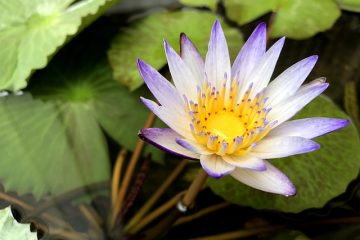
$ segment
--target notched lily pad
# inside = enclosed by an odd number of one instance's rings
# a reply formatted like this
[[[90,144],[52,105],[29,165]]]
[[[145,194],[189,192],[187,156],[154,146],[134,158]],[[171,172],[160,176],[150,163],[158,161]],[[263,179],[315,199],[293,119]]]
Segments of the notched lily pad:
[[[250,206],[259,209],[269,209],[290,212],[299,212],[308,208],[318,208],[322,207],[331,199],[343,193],[350,182],[355,179],[359,171],[360,163],[360,141],[356,130],[353,124],[352,124],[341,130],[318,138],[315,140],[321,144],[321,149],[314,152],[298,155],[291,157],[271,160],[271,162],[289,176],[297,188],[297,195],[293,197],[288,197],[267,193],[253,189],[235,180],[229,176],[219,180],[211,179],[208,182],[210,187],[214,192],[230,202],[242,205]],[[299,113],[295,118],[318,117],[325,117],[348,118],[333,102],[324,96],[320,96]]]
[[[166,60],[163,48],[163,39],[166,39],[175,49],[179,49],[179,36],[181,32],[186,33],[198,48],[201,53],[205,56],[209,39],[211,27],[214,21],[218,16],[208,12],[188,10],[173,12],[160,12],[133,22],[129,27],[120,31],[113,41],[110,49],[108,55],[113,71],[113,75],[116,80],[133,90],[141,86],[143,82],[136,66],[136,58],[139,57],[153,66],[154,68],[159,69],[166,65]],[[243,42],[241,35],[237,30],[231,28],[226,24],[222,22],[222,26],[227,37],[230,53],[234,56],[239,50]]]
[[[271,36],[276,37],[285,36],[296,39],[302,39],[310,37],[320,32],[330,29],[340,15],[340,10],[334,0],[321,0],[317,1],[307,0],[294,0],[290,1],[278,0],[259,0],[255,1],[249,0],[224,0],[224,5],[227,15],[231,20],[235,21],[241,25],[245,24],[254,20],[265,14],[272,12],[275,14],[271,30]]]
[[[109,2],[114,0],[83,0],[79,1],[71,0],[37,0],[33,1],[11,0],[0,0],[0,43],[2,47],[0,49],[0,59],[2,59],[2,64],[0,64],[0,90],[5,90],[17,91],[27,86],[26,80],[34,70],[42,68],[46,66],[48,59],[60,46],[64,44],[68,36],[76,34],[82,24],[83,18],[87,17],[84,23],[86,24],[94,20],[86,16],[92,15],[94,19],[101,6],[110,6]]]

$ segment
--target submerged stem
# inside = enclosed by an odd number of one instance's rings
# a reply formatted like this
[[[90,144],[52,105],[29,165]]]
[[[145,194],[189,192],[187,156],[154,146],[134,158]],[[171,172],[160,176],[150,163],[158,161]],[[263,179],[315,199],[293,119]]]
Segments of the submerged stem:
[[[215,240],[220,239],[224,240],[231,239],[236,239],[245,238],[265,233],[272,232],[287,228],[294,227],[305,227],[321,225],[343,224],[346,223],[360,223],[360,216],[354,216],[352,217],[344,217],[329,219],[324,219],[304,222],[300,223],[296,223],[285,225],[286,224],[280,225],[273,225],[253,228],[245,229],[237,231],[223,233],[210,236],[201,237],[197,238],[191,238],[197,240]]]
[[[145,234],[144,240],[149,240],[156,239],[167,231],[186,211],[186,209],[190,208],[193,204],[198,194],[202,188],[208,176],[206,172],[202,169],[200,169],[196,177],[193,181],[188,189],[185,193],[183,198],[178,201],[178,207],[170,212],[167,217],[164,218],[158,225],[153,228],[148,230]]]
[[[184,192],[182,192],[176,195],[168,201],[146,216],[133,227],[130,232],[132,234],[134,234],[140,231],[141,230],[154,220],[169,210],[176,205],[179,200],[181,196]]]
[[[223,203],[216,204],[203,209],[193,214],[179,218],[174,225],[176,226],[178,225],[185,224],[185,223],[193,221],[195,219],[202,217],[215,211],[217,211],[226,207],[230,206],[231,204],[227,202],[223,202]]]
[[[125,148],[122,148],[119,153],[116,160],[113,171],[112,184],[111,188],[111,192],[112,208],[114,209],[117,198],[117,197],[119,190],[119,184],[121,177],[121,172],[123,164],[127,151]]]
[[[122,182],[117,196],[115,205],[112,213],[112,217],[110,223],[110,229],[114,226],[117,215],[121,212],[121,210],[125,196],[127,192],[131,179],[137,163],[140,157],[141,152],[144,146],[144,142],[143,141],[139,139],[136,145],[125,173],[124,178]],[[150,128],[155,119],[155,114],[151,113],[148,118],[145,124],[144,128]]]
[[[131,219],[127,225],[125,226],[124,231],[132,233],[135,230],[131,230],[144,216],[154,205],[168,188],[171,184],[178,176],[186,166],[188,161],[184,159],[183,159],[171,173],[162,184],[140,209]]]

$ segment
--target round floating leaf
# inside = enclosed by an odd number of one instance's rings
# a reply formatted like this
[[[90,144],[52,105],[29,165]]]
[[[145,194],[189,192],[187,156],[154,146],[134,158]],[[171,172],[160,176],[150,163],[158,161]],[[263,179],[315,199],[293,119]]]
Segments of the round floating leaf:
[[[3,209],[0,209],[0,239],[4,239],[11,240],[15,239],[20,240],[37,240],[37,233],[35,232],[31,232],[30,229],[30,224],[22,224],[17,222],[14,218],[12,214],[11,208],[10,206]]]
[[[217,2],[217,0],[180,0],[181,3],[187,6],[194,7],[207,7],[214,11],[216,10]]]
[[[223,0],[223,3],[226,10],[226,14],[228,17],[230,19],[237,22],[238,24],[242,25],[252,21],[265,14],[271,12],[275,5],[278,0],[255,0],[257,1],[249,0]]]
[[[270,209],[289,212],[299,212],[308,208],[318,208],[323,206],[331,199],[343,193],[351,180],[355,179],[358,173],[360,165],[360,140],[354,125],[350,125],[339,131],[318,138],[315,140],[321,144],[321,149],[314,152],[281,159],[269,160],[271,162],[289,176],[297,188],[297,195],[293,197],[286,197],[279,195],[267,193],[248,187],[228,176],[218,180],[214,179],[209,179],[208,184],[214,192],[229,201],[233,203],[250,206],[259,209]],[[328,98],[321,96],[311,103],[296,116],[298,118],[315,117],[327,117],[348,118],[345,114],[336,107]]]
[[[189,10],[174,12],[160,12],[133,22],[128,28],[122,29],[118,35],[114,40],[108,54],[110,62],[114,72],[113,74],[115,79],[133,90],[144,84],[141,78],[135,63],[136,57],[140,57],[154,67],[159,69],[166,65],[166,60],[163,48],[163,39],[166,39],[175,49],[179,49],[179,36],[181,32],[185,32],[190,37],[201,53],[205,56],[211,28],[214,21],[218,16],[208,12]],[[222,25],[227,37],[230,50],[233,56],[238,52],[243,42],[241,36],[237,30],[231,28],[224,23]]]
[[[113,80],[111,68],[107,61],[105,51],[108,47],[109,42],[112,35],[111,31],[101,25],[94,28],[90,29],[77,37],[57,54],[46,69],[37,72],[33,77],[30,87],[35,96],[49,102],[56,103],[58,107],[66,116],[70,116],[75,121],[79,123],[89,121],[94,125],[94,127],[88,126],[73,127],[72,122],[66,125],[70,133],[79,134],[83,131],[86,132],[86,128],[93,129],[91,128],[99,129],[99,125],[110,136],[121,145],[130,150],[134,149],[137,141],[139,141],[138,132],[144,125],[150,113],[140,101],[140,96],[148,96],[149,92],[145,87],[136,91],[131,92],[124,86]],[[151,153],[154,161],[162,162],[164,155],[162,151],[150,146],[146,146],[144,154]],[[87,138],[74,136],[81,148],[87,148]],[[78,111],[85,108],[89,114],[87,116]],[[103,134],[101,133],[97,136],[88,137],[99,139],[103,139]],[[96,147],[90,146],[93,149],[95,156],[97,151]],[[133,65],[136,66],[136,60]]]
[[[337,2],[341,9],[348,10],[346,11],[358,12],[359,14],[360,10],[360,1],[358,0],[337,0]]]
[[[97,12],[102,5],[110,7],[109,0],[83,0],[79,1],[71,0],[40,0],[30,1],[14,0],[10,1],[4,0],[0,0],[0,43],[2,47],[0,51],[0,57],[2,60],[0,67],[0,90],[5,89],[15,91],[24,88],[27,84],[26,80],[33,70],[45,67],[48,61],[49,56],[55,52],[60,46],[64,44],[68,36],[75,35],[81,25],[83,17],[86,17],[85,24],[89,23],[96,17],[98,17]],[[102,8],[101,11],[106,10]],[[94,17],[87,17],[90,15]]]
[[[6,190],[15,190],[18,194],[31,193],[38,198],[48,194],[59,194],[72,189],[97,182],[107,180],[109,176],[109,168],[107,152],[99,127],[91,119],[91,113],[86,108],[70,109],[59,109],[52,103],[33,99],[28,93],[20,96],[9,96],[0,98],[0,127],[2,134],[0,141],[0,152],[3,157],[0,163],[0,172],[1,180]],[[79,115],[84,115],[82,121],[78,120]]]
[[[228,17],[241,25],[250,22],[267,13],[274,12],[275,16],[271,31],[272,37],[276,37],[285,36],[296,39],[302,39],[310,37],[319,32],[324,31],[332,27],[332,26],[340,15],[340,11],[334,0],[321,0],[317,1],[309,0],[295,0],[291,1],[277,0],[259,0],[255,1],[249,0],[224,0],[224,4],[226,11]]]
[[[283,5],[279,5],[273,10],[277,12],[272,28],[271,35],[274,37],[287,36],[296,39],[302,39],[310,37],[320,32],[330,29],[340,15],[341,12],[336,4],[333,0],[320,0],[316,1],[310,0],[296,0],[288,2],[286,0]]]

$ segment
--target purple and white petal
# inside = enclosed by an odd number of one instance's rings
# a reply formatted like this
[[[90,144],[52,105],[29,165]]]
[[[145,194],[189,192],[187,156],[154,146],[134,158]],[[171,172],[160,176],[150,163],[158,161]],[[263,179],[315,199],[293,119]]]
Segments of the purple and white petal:
[[[154,96],[159,102],[161,105],[170,108],[175,108],[177,112],[181,112],[184,108],[184,104],[183,100],[180,96],[179,93],[173,85],[166,79],[156,70],[152,67],[144,62],[140,59],[137,60],[138,68],[143,79],[147,86]]]
[[[316,56],[311,56],[300,61],[296,63],[287,69],[270,83],[266,89],[265,95],[268,99],[267,104],[271,106],[275,105],[281,101],[294,94],[305,80],[313,68],[316,62],[317,62],[318,56],[314,55]]]
[[[236,167],[240,168],[253,170],[258,171],[265,171],[266,169],[265,161],[262,159],[255,156],[247,155],[243,156],[227,155],[222,156],[222,157],[224,161]]]
[[[251,80],[249,77],[250,74],[259,63],[261,59],[265,53],[266,49],[266,24],[261,22],[256,28],[241,49],[238,55],[235,60],[231,70],[232,72],[232,78],[238,82],[239,80],[240,88],[246,90],[251,82]]]
[[[320,78],[315,80],[308,84],[304,85],[294,94],[290,97],[285,99],[279,103],[274,106],[273,107],[267,116],[267,120],[271,122],[273,121],[277,121],[277,125],[279,125],[292,117],[299,111],[316,97],[322,93],[328,86],[329,84],[324,82],[324,78]]]
[[[140,98],[141,100],[146,107],[150,110],[168,126],[182,136],[186,138],[192,139],[193,137],[189,126],[190,122],[187,116],[185,115],[180,113],[176,113],[173,109],[164,107],[165,106],[160,106],[156,103],[155,102],[145,98],[141,97]]]
[[[201,55],[197,49],[188,37],[183,33],[182,33],[180,37],[180,55],[183,60],[192,72],[193,74],[196,79],[195,80],[198,86],[202,86],[203,85],[204,75],[204,63],[203,59]]]
[[[193,100],[197,98],[197,83],[196,78],[188,67],[181,58],[169,44],[164,40],[164,46],[170,72],[175,85],[181,95],[186,95],[188,99]]]
[[[268,136],[296,136],[305,138],[310,139],[318,137],[337,130],[346,127],[350,122],[349,120],[345,119],[327,118],[323,118],[320,117],[316,118],[308,118],[290,121],[285,122],[275,128],[271,130]]]
[[[231,79],[231,69],[230,60],[227,43],[222,29],[219,21],[217,19],[214,24],[212,29],[205,62],[205,75],[206,73],[205,79],[209,81],[212,85],[219,89],[223,83],[224,79]]]
[[[266,171],[260,172],[244,169],[236,168],[231,174],[235,179],[251,187],[267,192],[279,194],[287,196],[292,196],[296,194],[296,189],[295,187],[286,175],[272,165],[266,161]]]
[[[266,137],[262,140],[257,143],[255,147],[252,149],[250,154],[263,159],[268,159],[279,158],[305,153],[314,151],[320,148],[319,144],[311,140],[301,137],[275,136],[277,137]]]
[[[162,150],[178,156],[181,157],[193,159],[199,159],[199,154],[190,151],[182,147],[176,143],[176,138],[182,137],[181,136],[171,129],[167,128],[144,128],[146,129],[141,129],[139,133],[140,138],[149,143]]]
[[[175,142],[184,148],[192,152],[193,152],[204,155],[208,155],[212,154],[205,146],[200,144],[195,141],[190,140],[182,138],[177,138]]]
[[[200,158],[200,162],[202,166],[202,167],[211,177],[215,178],[219,178],[223,176],[227,175],[235,169],[236,168],[232,165],[224,161],[219,155],[214,154],[212,155],[201,155]]]
[[[285,39],[284,37],[280,39],[265,53],[256,67],[249,76],[249,81],[253,82],[254,86],[252,92],[250,96],[251,98],[253,97],[267,86],[269,82],[275,67],[277,61],[281,52],[282,48],[284,44]]]

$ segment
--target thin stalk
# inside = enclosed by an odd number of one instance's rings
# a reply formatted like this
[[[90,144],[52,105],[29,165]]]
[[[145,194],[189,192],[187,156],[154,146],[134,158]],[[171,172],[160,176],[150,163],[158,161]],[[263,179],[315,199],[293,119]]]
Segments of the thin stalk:
[[[171,226],[183,215],[185,211],[179,207],[173,210],[158,224],[153,228],[148,230],[145,234],[144,239],[149,240],[156,239],[167,231],[168,231]],[[208,176],[206,172],[202,169],[200,169],[196,177],[193,181],[188,189],[185,193],[183,198],[178,202],[181,207],[186,209],[190,208],[193,204],[199,192],[202,188]]]
[[[159,199],[183,170],[187,164],[188,162],[187,160],[183,159],[171,173],[162,184],[155,192],[145,203],[137,213],[130,219],[129,223],[125,226],[124,231],[127,232],[132,232],[132,228],[144,217]]]
[[[146,216],[133,227],[129,233],[134,234],[140,231],[141,230],[154,220],[163,214],[168,211],[176,205],[179,200],[181,196],[184,192],[181,192],[162,205],[152,212]]]
[[[224,203],[216,204],[214,205],[203,209],[193,214],[179,218],[175,223],[174,226],[176,226],[190,222],[198,218],[200,218],[206,215],[224,208],[230,206],[231,204],[227,202],[222,202]]]
[[[1,192],[0,193],[0,198],[9,203],[12,205],[17,205],[30,212],[32,212],[34,211],[34,207],[20,200],[5,193]],[[51,215],[47,213],[41,213],[40,216],[41,214],[44,218],[45,219],[61,226],[65,226],[71,229],[72,229],[70,225],[64,221]]]
[[[76,240],[88,240],[89,238],[89,236],[88,235],[75,232],[70,232],[62,230],[54,230],[51,232],[51,236],[56,237],[62,237],[59,239]]]
[[[107,181],[103,181],[105,182],[100,182],[88,185],[69,191],[57,196],[53,197],[49,200],[47,202],[43,203],[32,212],[31,215],[39,215],[58,204],[60,205],[62,202],[66,202],[74,199],[81,196],[85,195],[85,193],[90,192],[90,193],[101,190],[110,188],[109,187],[109,182]]]
[[[91,209],[89,209],[86,205],[82,204],[79,207],[80,210],[89,223],[90,225],[95,231],[98,235],[99,237],[103,237],[103,231],[101,225],[102,221],[100,217]]]
[[[18,205],[19,206],[26,210],[30,211],[34,209],[33,207],[18,199],[2,192],[0,192],[0,199],[4,199],[3,200],[12,204]]]
[[[116,200],[119,190],[119,183],[121,179],[121,172],[123,164],[127,151],[125,148],[122,148],[119,153],[116,160],[113,171],[112,180],[111,190],[112,208],[114,208],[117,201]]]
[[[285,225],[275,225],[277,226],[263,227],[252,229],[247,229],[231,232],[224,233],[215,235],[197,238],[191,238],[194,240],[220,240],[237,239],[249,237],[255,235],[261,234],[282,229],[286,227]]]
[[[329,219],[325,219],[309,221],[301,223],[296,223],[285,225],[276,225],[259,227],[224,233],[210,236],[195,238],[190,239],[197,240],[217,240],[222,239],[220,240],[235,239],[246,238],[252,236],[259,235],[264,233],[277,231],[282,229],[294,227],[310,227],[320,225],[347,224],[356,223],[360,222],[360,216],[356,216],[352,217],[345,217]]]
[[[130,182],[137,163],[140,157],[141,152],[144,146],[144,142],[140,139],[139,139],[135,147],[134,151],[132,155],[129,163],[126,170],[123,181],[122,181],[120,189],[118,193],[117,200],[115,205],[110,223],[110,224],[111,229],[114,225],[117,215],[120,213],[126,193],[127,193]],[[145,124],[144,128],[150,128],[153,123],[155,119],[155,115],[151,112]]]
[[[189,188],[186,192],[182,200],[182,203],[185,207],[190,208],[192,205],[198,194],[202,188],[206,180],[208,175],[207,174],[203,169],[200,169],[196,177],[192,183]]]
[[[124,217],[132,206],[140,191],[140,190],[143,186],[146,178],[150,170],[151,156],[151,154],[148,154],[148,155],[144,160],[135,178],[131,188],[128,194],[121,210],[121,213],[118,215],[117,220],[121,220],[121,218],[125,218]]]

